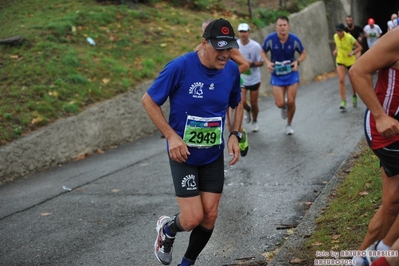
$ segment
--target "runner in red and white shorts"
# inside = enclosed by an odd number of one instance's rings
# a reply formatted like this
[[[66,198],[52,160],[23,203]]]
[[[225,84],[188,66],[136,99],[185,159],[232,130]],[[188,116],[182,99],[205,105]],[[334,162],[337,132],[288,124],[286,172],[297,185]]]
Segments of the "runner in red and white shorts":
[[[379,258],[373,256],[373,251],[384,251],[397,249],[394,244],[399,238],[399,41],[399,30],[392,30],[383,36],[378,42],[359,58],[349,71],[349,75],[353,86],[360,97],[367,107],[364,126],[367,140],[370,147],[379,159],[381,167],[382,179],[382,203],[378,210],[370,221],[368,226],[368,230],[358,250],[366,251],[367,256],[360,258],[356,258],[356,265],[370,265]],[[372,75],[378,71],[378,80],[374,89]]]

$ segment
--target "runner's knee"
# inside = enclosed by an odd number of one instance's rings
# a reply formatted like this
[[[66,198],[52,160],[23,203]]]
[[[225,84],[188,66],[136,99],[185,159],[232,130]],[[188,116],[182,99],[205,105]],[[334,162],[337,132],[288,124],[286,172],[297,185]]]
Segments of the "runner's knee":
[[[195,213],[197,214],[193,214],[188,217],[186,217],[183,220],[180,214],[180,222],[185,231],[190,231],[198,226],[202,221],[204,217],[202,213]]]

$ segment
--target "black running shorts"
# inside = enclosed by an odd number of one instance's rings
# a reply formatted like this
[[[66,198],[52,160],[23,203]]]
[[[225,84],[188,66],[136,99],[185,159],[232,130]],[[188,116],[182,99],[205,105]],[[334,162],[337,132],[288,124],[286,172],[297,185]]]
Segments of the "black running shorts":
[[[387,146],[373,151],[379,159],[380,161],[380,165],[385,171],[388,177],[393,177],[391,176],[399,175],[399,141],[391,144]]]
[[[257,84],[249,86],[244,86],[244,89],[251,91],[255,91],[259,89],[261,84],[262,83],[257,83]]]
[[[224,156],[222,152],[222,155],[212,163],[202,166],[194,166],[188,165],[184,163],[179,163],[169,158],[170,165],[175,191],[176,196],[181,197],[189,197],[198,196],[200,192],[222,193],[224,184]]]

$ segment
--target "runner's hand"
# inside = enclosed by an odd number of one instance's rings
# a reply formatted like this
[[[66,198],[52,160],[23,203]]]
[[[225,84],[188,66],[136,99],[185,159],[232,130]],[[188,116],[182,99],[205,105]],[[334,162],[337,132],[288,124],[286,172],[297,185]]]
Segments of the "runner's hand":
[[[175,161],[181,163],[185,162],[190,154],[188,150],[188,148],[186,144],[179,135],[175,134],[173,134],[169,139],[168,137],[169,152],[170,158]]]
[[[267,62],[267,68],[270,73],[272,73],[274,70],[274,65],[276,64],[269,62],[271,63]]]
[[[228,152],[230,156],[232,156],[234,157],[230,160],[229,165],[233,165],[239,160],[240,150],[237,137],[234,136],[230,136],[228,139],[227,145],[228,149]]]
[[[399,121],[387,115],[385,115],[377,119],[376,120],[376,124],[377,130],[383,137],[388,138],[395,137],[393,136],[399,135]]]
[[[292,62],[291,61],[291,65],[292,71],[297,71],[298,69],[298,61],[296,60]]]

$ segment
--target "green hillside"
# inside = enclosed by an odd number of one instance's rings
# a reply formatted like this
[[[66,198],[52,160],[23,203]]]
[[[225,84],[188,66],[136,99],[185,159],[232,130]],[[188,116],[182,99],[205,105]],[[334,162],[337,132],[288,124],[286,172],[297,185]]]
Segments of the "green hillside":
[[[206,18],[228,18],[235,28],[242,22],[249,22],[256,30],[256,25],[262,27],[273,21],[278,14],[288,14],[288,11],[278,11],[265,8],[265,4],[260,5],[261,1],[252,1],[252,21],[249,17],[248,0],[223,1],[211,0],[191,1],[176,0],[172,1],[143,1],[148,4],[102,4],[92,0],[54,0],[46,2],[35,0],[1,0],[0,5],[0,40],[16,36],[22,36],[27,40],[23,45],[10,47],[5,45],[0,45],[0,145],[4,145],[60,118],[75,115],[91,105],[132,89],[144,81],[155,78],[167,62],[179,55],[192,50],[201,40],[201,24]],[[87,37],[92,38],[97,45],[88,44]],[[269,5],[279,1],[268,1]]]
[[[3,145],[59,118],[74,115],[94,103],[111,98],[132,88],[143,81],[154,78],[169,60],[193,49],[200,40],[201,22],[210,16],[209,11],[194,12],[187,9],[177,8],[163,2],[150,5],[103,5],[94,1],[82,0],[52,0],[50,4],[35,0],[23,0],[19,1],[7,1],[1,5],[0,15],[2,24],[0,35],[0,40],[14,36],[24,36],[27,40],[24,45],[16,47],[0,46],[1,69],[0,74],[1,83],[0,116],[0,140]],[[233,15],[226,13],[212,12],[212,18],[221,16],[231,19]],[[94,47],[87,42],[86,37],[90,37],[97,43]]]

